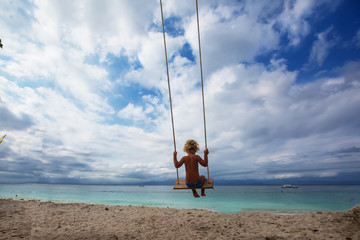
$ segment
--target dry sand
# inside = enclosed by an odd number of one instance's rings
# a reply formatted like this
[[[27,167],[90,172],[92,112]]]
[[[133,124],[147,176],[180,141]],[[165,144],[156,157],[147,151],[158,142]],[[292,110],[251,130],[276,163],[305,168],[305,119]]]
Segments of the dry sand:
[[[354,239],[360,239],[360,206],[345,212],[330,213],[321,212],[293,215],[279,215],[267,213],[252,213],[222,214],[205,210],[160,208],[125,206],[112,206],[74,203],[68,204],[63,204],[48,202],[0,199],[0,239],[104,239],[336,239]]]

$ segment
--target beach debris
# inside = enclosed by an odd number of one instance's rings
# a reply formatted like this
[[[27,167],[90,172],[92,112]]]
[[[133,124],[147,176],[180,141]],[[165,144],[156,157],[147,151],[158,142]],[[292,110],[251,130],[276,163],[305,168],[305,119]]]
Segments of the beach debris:
[[[280,238],[277,236],[271,236],[269,237],[265,237],[265,240],[275,240]]]
[[[108,211],[110,209],[107,207],[104,209]]]

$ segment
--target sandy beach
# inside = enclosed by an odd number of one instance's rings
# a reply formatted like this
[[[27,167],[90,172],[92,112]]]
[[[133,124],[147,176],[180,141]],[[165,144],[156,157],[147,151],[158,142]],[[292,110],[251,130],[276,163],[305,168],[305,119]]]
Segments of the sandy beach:
[[[248,212],[233,214],[222,214],[205,210],[186,209],[157,208],[137,206],[111,206],[105,205],[72,203],[64,204],[49,202],[42,202],[35,200],[26,201],[6,199],[0,199],[0,239],[129,239],[336,239],[353,240],[360,239],[360,206],[345,212],[320,212],[292,215],[285,215],[266,213]]]

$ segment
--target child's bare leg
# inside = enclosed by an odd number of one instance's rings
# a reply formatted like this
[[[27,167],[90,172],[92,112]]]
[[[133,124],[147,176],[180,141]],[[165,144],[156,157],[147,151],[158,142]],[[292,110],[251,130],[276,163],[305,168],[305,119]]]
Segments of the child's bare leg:
[[[195,198],[196,198],[200,197],[197,192],[196,189],[192,189],[193,195]]]
[[[201,190],[201,196],[206,196],[205,191],[205,189],[203,187]]]
[[[201,196],[206,196],[205,191],[205,190],[203,187],[201,190]],[[202,179],[203,185],[205,181],[205,176],[203,175],[200,176],[200,178]]]

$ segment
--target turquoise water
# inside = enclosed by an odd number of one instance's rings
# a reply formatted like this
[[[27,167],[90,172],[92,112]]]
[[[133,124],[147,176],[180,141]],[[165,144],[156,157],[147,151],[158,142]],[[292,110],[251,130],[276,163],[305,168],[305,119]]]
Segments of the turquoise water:
[[[82,185],[37,184],[0,184],[0,197],[20,198],[31,199],[38,199],[44,201],[67,202],[98,203],[112,205],[139,205],[160,207],[205,209],[225,213],[233,213],[247,211],[293,212],[320,211],[342,211],[350,209],[355,206],[360,204],[360,185],[319,185],[315,186],[311,185],[301,186],[296,189],[283,189],[278,186],[216,186],[215,190],[207,190],[207,196],[202,198],[197,199],[193,198],[190,190],[173,190],[171,186],[147,186],[143,187],[135,186]]]

